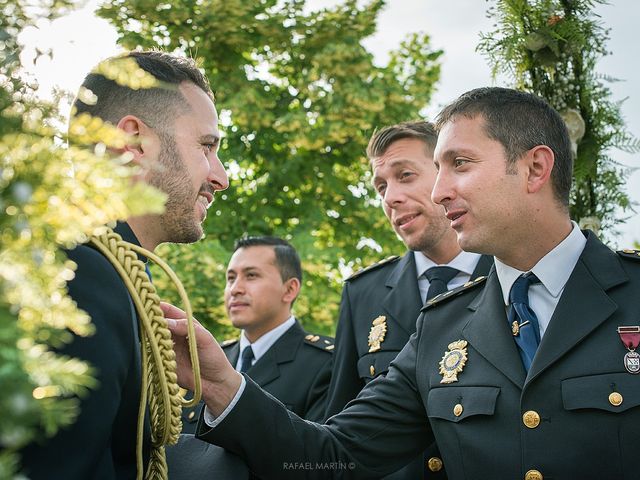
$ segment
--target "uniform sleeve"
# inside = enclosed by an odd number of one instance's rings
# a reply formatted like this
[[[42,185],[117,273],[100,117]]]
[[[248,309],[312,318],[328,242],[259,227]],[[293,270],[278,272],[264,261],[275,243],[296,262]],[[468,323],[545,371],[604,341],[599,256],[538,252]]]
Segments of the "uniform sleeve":
[[[333,361],[333,354],[324,352],[317,352],[326,357],[326,362],[321,366],[316,375],[307,394],[305,419],[315,422],[322,422],[324,418],[327,404],[327,395],[331,376]]]
[[[358,356],[354,332],[349,289],[350,285],[347,281],[343,289],[336,335],[331,378],[327,398],[326,419],[342,411],[348,402],[356,397],[365,384],[359,376],[357,368]]]
[[[248,378],[246,388],[235,407],[215,429],[207,429],[203,422],[199,423],[198,437],[227,449],[245,459],[251,471],[263,479],[312,479],[343,478],[347,479],[378,478],[397,470],[423,451],[427,444],[433,441],[433,436],[420,394],[417,389],[415,377],[417,336],[414,335],[393,363],[386,377],[379,377],[367,385],[354,401],[341,413],[333,417],[324,426],[303,420],[289,411],[278,401],[263,391]]]
[[[120,448],[135,453],[135,438],[128,439],[117,447],[112,446],[112,437],[117,436],[116,428],[124,428],[115,421],[122,413],[121,403],[132,402],[127,408],[137,410],[139,398],[139,375],[136,371],[137,340],[134,333],[135,316],[127,291],[113,267],[97,252],[87,246],[81,246],[69,253],[69,258],[78,264],[75,278],[68,285],[69,294],[77,303],[78,307],[89,314],[95,327],[95,335],[75,338],[58,353],[87,361],[94,368],[98,386],[80,399],[80,413],[74,424],[60,431],[52,439],[41,437],[38,442],[28,446],[21,454],[24,469],[31,480],[56,478],[75,479],[86,479],[98,474],[106,474],[106,478],[116,478],[112,459],[121,453],[113,448]],[[125,397],[127,385],[137,390],[137,395]],[[123,426],[133,431],[135,436],[135,426]]]

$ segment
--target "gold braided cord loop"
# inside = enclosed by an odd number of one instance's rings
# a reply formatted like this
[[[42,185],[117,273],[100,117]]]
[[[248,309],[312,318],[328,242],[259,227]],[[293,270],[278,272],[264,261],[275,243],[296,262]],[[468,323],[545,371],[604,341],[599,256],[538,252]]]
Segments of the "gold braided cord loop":
[[[165,272],[170,272],[170,268],[155,255],[135,245],[126,242],[115,232],[108,230],[105,234],[91,238],[90,243],[102,253],[114,266],[127,287],[137,311],[140,330],[142,379],[141,394],[138,417],[136,454],[137,466],[137,479],[141,480],[144,470],[142,450],[143,444],[144,418],[148,397],[151,426],[151,455],[145,478],[150,479],[167,480],[168,474],[164,445],[177,443],[181,429],[181,409],[184,402],[177,383],[177,368],[171,335],[160,306],[160,300],[145,270],[144,263],[137,258],[136,250],[159,263]],[[186,310],[189,328],[189,344],[192,364],[196,373],[196,387],[192,403],[199,401],[201,393],[199,373],[193,329],[191,308],[183,288],[176,276],[171,271],[170,276],[178,288]]]
[[[179,279],[169,266],[159,257],[153,253],[135,244],[129,244],[129,247],[135,251],[145,256],[159,266],[169,277],[174,284],[182,302],[185,308],[186,317],[188,320],[187,325],[189,344],[190,359],[194,377],[194,390],[192,399],[188,400],[182,399],[183,407],[191,407],[196,405],[200,402],[201,396],[201,381],[196,339],[195,331],[193,323],[193,314],[191,305],[185,290]]]

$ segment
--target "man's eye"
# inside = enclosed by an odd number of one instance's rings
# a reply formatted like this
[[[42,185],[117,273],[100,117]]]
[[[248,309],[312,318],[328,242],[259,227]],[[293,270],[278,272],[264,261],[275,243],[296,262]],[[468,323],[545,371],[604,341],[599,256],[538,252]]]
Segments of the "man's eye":
[[[379,195],[382,196],[383,196],[386,189],[386,185],[382,184],[377,186],[376,185],[376,190]]]
[[[413,172],[405,171],[406,172],[401,172],[400,177],[401,179],[405,179],[412,176],[413,174]]]
[[[469,161],[463,158],[456,158],[453,163],[454,163],[454,167],[459,167],[464,165]]]
[[[214,151],[215,151],[216,144],[212,143],[206,143],[202,144],[203,148],[206,152],[206,153],[210,153]]]

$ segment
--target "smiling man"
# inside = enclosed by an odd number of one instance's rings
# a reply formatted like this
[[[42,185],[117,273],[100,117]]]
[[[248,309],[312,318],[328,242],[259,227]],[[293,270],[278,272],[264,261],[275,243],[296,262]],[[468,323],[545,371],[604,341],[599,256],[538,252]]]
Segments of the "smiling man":
[[[402,240],[408,250],[403,257],[392,257],[358,272],[349,278],[344,285],[336,336],[336,348],[327,409],[327,417],[340,413],[349,401],[353,400],[364,386],[378,376],[386,374],[390,363],[400,352],[416,329],[416,321],[425,302],[436,295],[487,274],[492,263],[491,257],[461,251],[442,206],[433,203],[430,197],[437,172],[433,163],[433,150],[438,139],[433,125],[423,120],[388,126],[375,133],[369,143],[367,150],[373,172],[373,185],[381,200],[383,210],[392,228]],[[445,469],[436,445],[432,444],[425,452],[387,479],[446,479]]]
[[[439,171],[432,195],[435,202],[444,206],[463,247],[496,255],[496,264],[486,279],[465,285],[429,302],[418,320],[417,331],[390,366],[387,375],[369,383],[347,408],[321,425],[303,421],[264,394],[250,379],[233,371],[211,335],[199,326],[197,333],[207,413],[197,436],[243,456],[254,473],[266,479],[378,478],[404,464],[436,439],[451,480],[486,479],[511,480],[637,478],[637,456],[634,441],[640,421],[637,349],[640,337],[636,296],[640,290],[640,254],[636,251],[613,252],[588,231],[581,231],[569,216],[572,158],[568,131],[559,114],[543,100],[531,94],[503,88],[483,88],[468,92],[443,110],[439,118],[440,133],[434,159]],[[186,346],[186,320],[177,319],[170,322],[179,353],[180,380],[192,381]],[[333,464],[330,473],[315,466]]]
[[[95,103],[84,103],[79,97],[74,104],[76,114],[89,113],[129,134],[130,142],[117,153],[128,153],[140,170],[135,180],[149,183],[167,194],[166,208],[163,214],[134,217],[118,224],[115,230],[124,240],[152,251],[162,242],[192,243],[203,237],[202,223],[215,192],[228,188],[228,179],[217,153],[220,135],[213,94],[207,80],[192,60],[160,52],[132,52],[105,61],[108,66],[118,68],[122,59],[133,59],[138,67],[158,80],[160,84],[152,88],[132,89],[92,71],[81,85],[96,97]],[[60,353],[84,360],[94,368],[98,386],[79,399],[79,416],[71,426],[60,431],[52,438],[43,437],[21,452],[24,471],[30,479],[133,479],[139,473],[136,460],[136,443],[141,384],[141,364],[137,314],[126,286],[114,267],[101,253],[87,245],[82,245],[67,253],[77,265],[74,279],[68,283],[69,294],[79,307],[89,314],[96,332],[90,337],[75,337]],[[142,469],[147,465],[150,430],[146,420],[143,434],[145,454]]]

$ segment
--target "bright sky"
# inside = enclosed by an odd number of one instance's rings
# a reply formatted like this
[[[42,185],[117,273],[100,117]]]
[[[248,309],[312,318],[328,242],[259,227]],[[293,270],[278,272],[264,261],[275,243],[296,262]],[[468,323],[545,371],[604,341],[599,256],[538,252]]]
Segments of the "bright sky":
[[[485,17],[488,2],[476,0],[455,0],[446,2],[433,0],[387,0],[387,5],[381,16],[376,34],[366,41],[367,48],[374,53],[378,62],[386,62],[386,54],[411,32],[424,31],[431,36],[433,46],[444,50],[441,79],[428,115],[436,114],[440,107],[470,89],[493,84],[488,67],[483,57],[475,51],[480,32],[489,32],[494,21]],[[73,92],[77,90],[84,76],[98,61],[119,51],[114,30],[105,20],[96,18],[93,13],[99,0],[89,0],[85,7],[53,22],[42,22],[38,28],[23,33],[22,40],[27,47],[23,59],[32,65],[35,48],[42,50],[53,48],[53,58],[43,57],[30,68],[44,95],[56,86]],[[608,46],[612,54],[602,60],[599,70],[603,74],[623,81],[610,84],[615,100],[627,99],[622,108],[629,130],[640,138],[640,68],[637,63],[635,52],[637,21],[640,16],[640,3],[626,0],[612,0],[609,5],[599,7],[598,12],[607,27],[611,29]],[[635,215],[621,226],[617,246],[622,248],[631,246],[634,241],[640,241],[640,215]],[[640,203],[640,174],[637,170],[630,178],[627,188],[634,200]],[[640,166],[640,155],[631,155],[612,151],[614,159],[628,166]],[[339,3],[335,0],[307,0],[308,6],[312,9]]]

